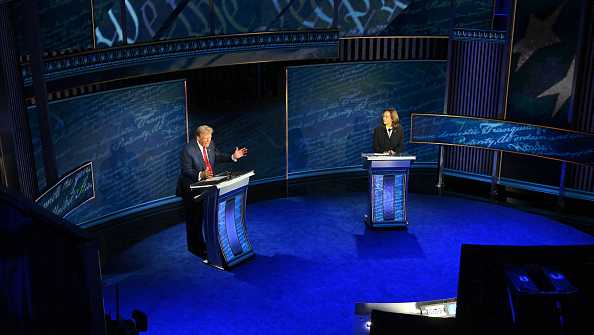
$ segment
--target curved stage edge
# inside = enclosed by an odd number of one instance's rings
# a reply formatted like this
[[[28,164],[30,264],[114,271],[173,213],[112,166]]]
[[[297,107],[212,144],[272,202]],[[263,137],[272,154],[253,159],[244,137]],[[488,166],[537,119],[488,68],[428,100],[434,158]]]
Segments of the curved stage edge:
[[[203,265],[200,260],[186,251],[184,224],[176,224],[139,242],[108,262],[103,268],[106,312],[114,312],[114,284],[119,284],[122,299],[121,306],[123,315],[127,315],[135,308],[145,311],[151,320],[151,334],[235,333],[250,334],[337,334],[352,333],[356,302],[403,302],[451,298],[456,296],[461,243],[501,245],[565,245],[594,243],[594,237],[548,218],[492,203],[457,197],[410,193],[410,224],[407,230],[374,231],[367,229],[360,219],[367,206],[367,192],[339,189],[321,194],[313,194],[257,201],[247,207],[248,232],[257,256],[227,273]]]

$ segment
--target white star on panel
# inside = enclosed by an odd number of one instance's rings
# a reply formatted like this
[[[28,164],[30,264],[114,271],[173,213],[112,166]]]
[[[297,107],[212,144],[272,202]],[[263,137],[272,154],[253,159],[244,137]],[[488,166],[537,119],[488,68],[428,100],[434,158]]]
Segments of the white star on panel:
[[[565,77],[555,84],[540,94],[539,93],[538,98],[551,95],[557,95],[555,106],[552,114],[552,118],[556,116],[565,102],[568,100],[571,95],[572,87],[572,83],[574,74],[575,58],[574,56],[567,73]]]
[[[561,11],[565,4],[565,1],[556,11],[547,18],[543,20],[538,19],[535,15],[530,15],[528,25],[525,36],[514,46],[513,53],[519,53],[520,55],[515,70],[516,71],[539,49],[561,42],[559,38],[553,31],[553,25],[556,21]]]

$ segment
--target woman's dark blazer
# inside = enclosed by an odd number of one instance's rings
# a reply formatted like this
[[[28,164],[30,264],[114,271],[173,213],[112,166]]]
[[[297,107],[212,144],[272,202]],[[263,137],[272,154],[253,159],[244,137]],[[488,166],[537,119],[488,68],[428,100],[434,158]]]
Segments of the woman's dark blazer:
[[[392,150],[398,154],[404,150],[404,144],[403,140],[404,136],[404,132],[402,127],[399,123],[394,129],[393,127],[392,136],[388,137],[388,133],[384,124],[377,127],[374,131],[373,146],[374,152],[379,153],[388,152],[386,151]]]

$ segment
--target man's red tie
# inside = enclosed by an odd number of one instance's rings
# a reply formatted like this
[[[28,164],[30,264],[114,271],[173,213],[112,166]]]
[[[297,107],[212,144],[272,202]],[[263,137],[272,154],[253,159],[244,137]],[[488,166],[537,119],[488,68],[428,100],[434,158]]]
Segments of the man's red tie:
[[[206,151],[206,147],[204,147],[203,150],[203,158],[205,165],[206,168],[212,175],[213,173],[212,167],[208,159],[208,157]]]

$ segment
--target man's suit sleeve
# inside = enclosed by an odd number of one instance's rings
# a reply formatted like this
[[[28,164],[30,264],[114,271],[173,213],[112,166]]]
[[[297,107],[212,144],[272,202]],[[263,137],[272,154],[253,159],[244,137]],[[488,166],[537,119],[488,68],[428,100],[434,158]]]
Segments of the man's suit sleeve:
[[[215,146],[215,154],[216,162],[224,163],[227,162],[232,162],[231,155],[232,157],[232,153],[227,153],[218,151]]]
[[[190,179],[193,182],[197,181],[198,177],[199,171],[194,168],[192,164],[192,159],[190,151],[190,149],[187,145],[182,151],[181,156],[181,161],[182,173],[185,177]]]

